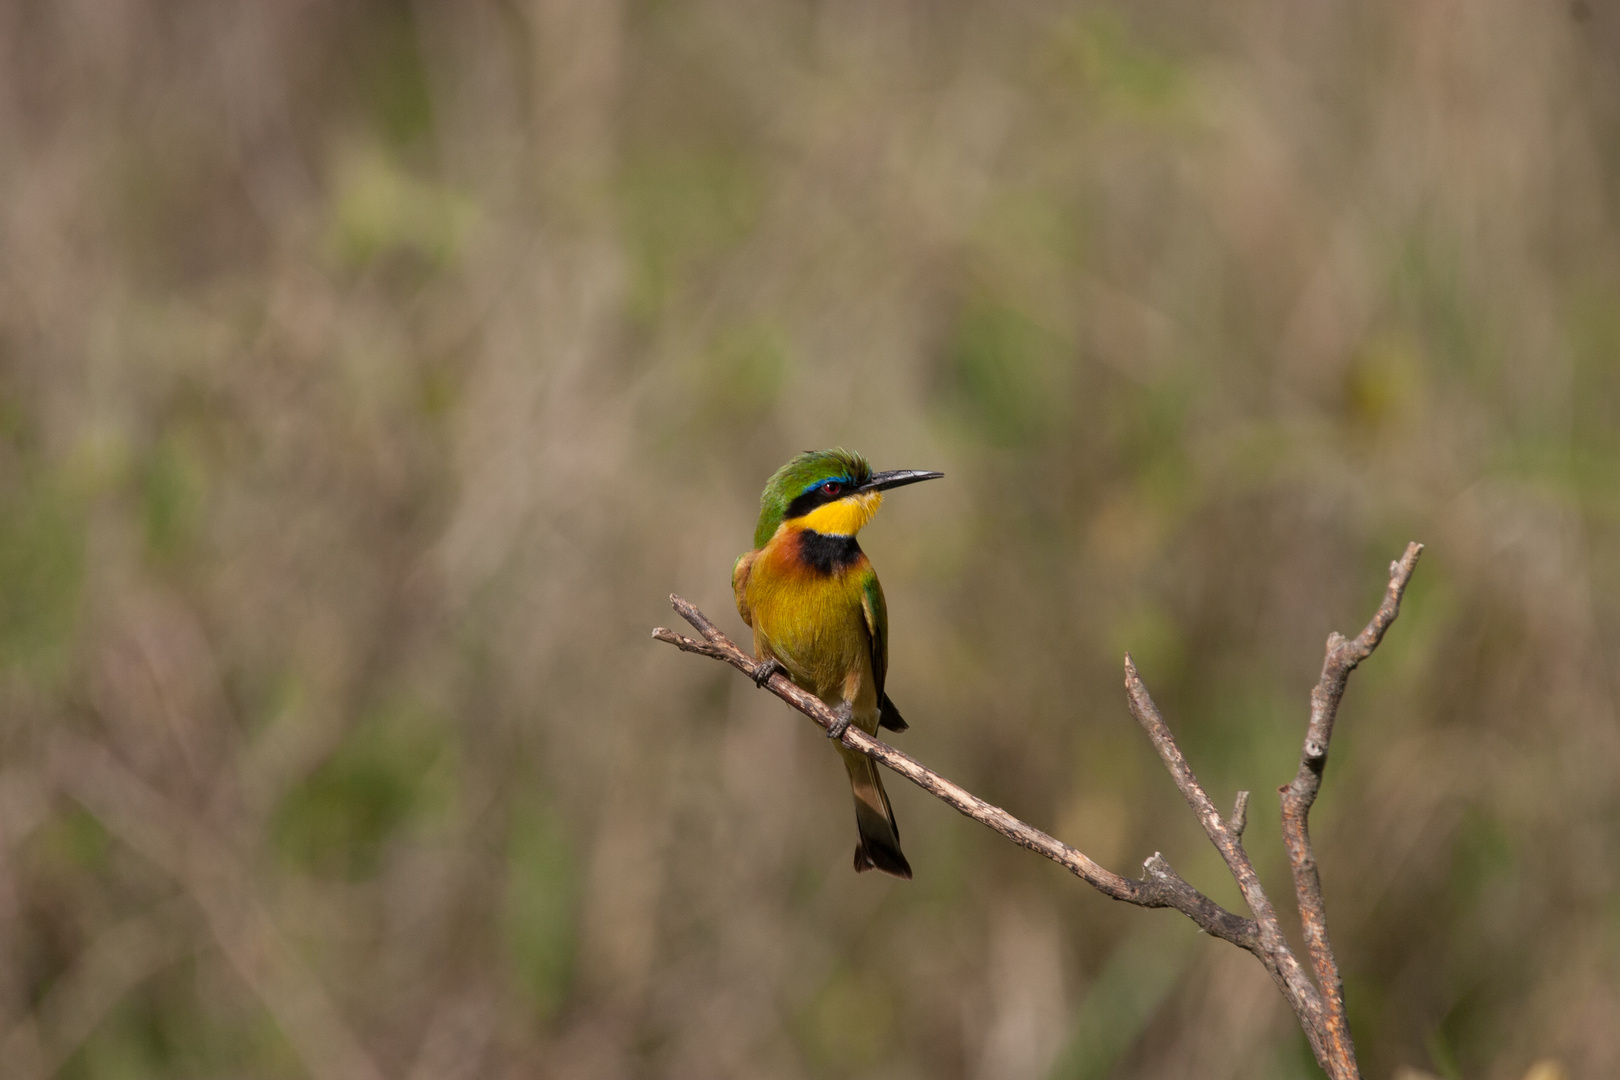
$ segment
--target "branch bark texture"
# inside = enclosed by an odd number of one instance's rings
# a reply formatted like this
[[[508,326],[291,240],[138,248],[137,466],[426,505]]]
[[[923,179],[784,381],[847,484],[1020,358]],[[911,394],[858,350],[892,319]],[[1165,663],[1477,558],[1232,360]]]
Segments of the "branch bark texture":
[[[1281,790],[1283,830],[1312,973],[1308,973],[1294,955],[1242,843],[1248,809],[1248,792],[1239,792],[1231,818],[1223,818],[1192,771],[1128,655],[1125,659],[1125,683],[1130,710],[1153,744],[1161,760],[1233,876],[1253,918],[1228,911],[1185,881],[1158,852],[1144,862],[1142,878],[1125,877],[1107,870],[1081,852],[982,799],[852,724],[840,738],[843,744],[878,761],[961,812],[1018,844],[1057,863],[1108,897],[1138,906],[1179,910],[1203,930],[1256,955],[1294,1011],[1319,1063],[1333,1080],[1360,1080],[1345,1013],[1342,983],[1328,938],[1321,888],[1307,826],[1309,811],[1319,791],[1336,713],[1351,671],[1371,654],[1398,613],[1400,601],[1423,546],[1413,542],[1392,566],[1384,600],[1370,623],[1351,641],[1334,632],[1329,639],[1321,677],[1312,694],[1310,718],[1297,776]],[[672,595],[671,605],[702,636],[700,641],[661,627],[652,636],[689,652],[724,661],[753,679],[763,665],[737,647],[691,603]],[[822,701],[777,672],[762,685],[824,728],[831,728],[837,717]]]
[[[1323,1001],[1322,1029],[1330,1059],[1339,1067],[1327,1069],[1334,1080],[1360,1080],[1344,1004],[1342,979],[1328,938],[1324,900],[1317,865],[1308,830],[1308,814],[1318,795],[1326,765],[1334,722],[1352,670],[1371,655],[1398,614],[1402,597],[1422,551],[1421,544],[1410,543],[1400,559],[1390,564],[1388,585],[1382,603],[1370,622],[1352,641],[1335,632],[1329,635],[1321,676],[1311,695],[1310,719],[1295,780],[1280,789],[1283,833],[1309,957]]]

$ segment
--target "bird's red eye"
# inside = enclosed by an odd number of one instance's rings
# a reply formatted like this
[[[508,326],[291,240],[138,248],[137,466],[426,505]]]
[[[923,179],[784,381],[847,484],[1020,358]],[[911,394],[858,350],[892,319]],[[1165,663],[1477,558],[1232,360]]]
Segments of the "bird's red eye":
[[[822,492],[827,495],[834,495],[838,494],[842,486],[838,481],[830,481],[823,484],[821,487]]]

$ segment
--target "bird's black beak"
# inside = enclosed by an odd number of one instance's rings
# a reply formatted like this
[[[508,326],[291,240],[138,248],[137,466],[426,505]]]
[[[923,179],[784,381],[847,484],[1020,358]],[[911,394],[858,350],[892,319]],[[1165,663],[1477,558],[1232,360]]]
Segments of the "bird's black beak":
[[[861,492],[885,490],[937,478],[942,478],[944,473],[935,471],[907,470],[892,470],[872,474],[868,481],[860,485],[857,490]]]

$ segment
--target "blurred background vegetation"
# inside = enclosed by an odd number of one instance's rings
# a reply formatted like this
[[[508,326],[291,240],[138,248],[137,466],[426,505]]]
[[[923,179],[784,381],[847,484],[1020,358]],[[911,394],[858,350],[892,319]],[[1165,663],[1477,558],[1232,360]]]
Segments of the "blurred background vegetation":
[[[842,442],[887,467],[943,468],[948,480],[899,493],[863,538],[890,597],[893,695],[913,725],[902,747],[1125,873],[1155,850],[1227,905],[1238,896],[1124,708],[1119,659],[1130,648],[1216,801],[1256,791],[1249,845],[1274,896],[1288,896],[1271,787],[1291,777],[1326,634],[1360,627],[1408,538],[1429,545],[1404,615],[1347,695],[1315,835],[1365,1073],[1485,1078],[1620,1076],[1620,10],[1578,0],[901,3],[897,0],[10,1],[0,7],[0,1066],[6,1078],[898,1078],[1305,1077],[1317,1075],[1293,1020],[1257,963],[1171,914],[1117,906],[898,781],[890,784],[916,881],[850,873],[853,826],[840,765],[814,728],[728,671],[649,641],[678,590],[737,632],[728,570],[750,537],[763,480],[792,452]]]

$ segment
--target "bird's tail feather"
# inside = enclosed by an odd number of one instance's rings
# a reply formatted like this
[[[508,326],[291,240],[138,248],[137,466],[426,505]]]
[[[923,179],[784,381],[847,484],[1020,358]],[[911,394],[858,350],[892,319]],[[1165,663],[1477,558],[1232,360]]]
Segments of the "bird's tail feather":
[[[909,726],[887,695],[881,695],[879,726],[898,732],[905,732]]]
[[[859,873],[873,868],[907,880],[912,878],[912,871],[900,848],[898,832],[892,809],[882,783],[877,763],[864,755],[840,746],[852,786],[860,838],[854,854],[854,869]]]

